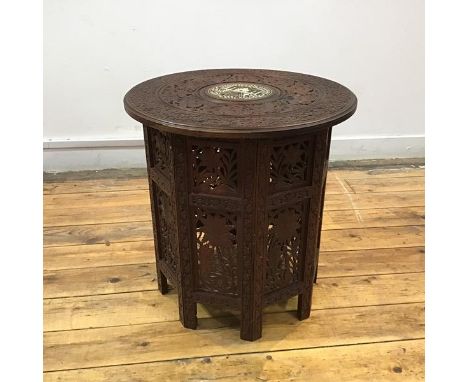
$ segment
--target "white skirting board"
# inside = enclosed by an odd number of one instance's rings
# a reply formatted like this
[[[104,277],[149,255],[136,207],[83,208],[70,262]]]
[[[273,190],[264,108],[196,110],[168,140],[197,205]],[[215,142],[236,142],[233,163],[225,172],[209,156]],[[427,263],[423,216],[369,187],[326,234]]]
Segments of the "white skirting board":
[[[48,140],[44,141],[43,169],[47,172],[56,172],[86,170],[99,170],[113,168],[131,168],[146,167],[143,140],[132,138],[130,139],[106,139],[84,140]],[[330,157],[331,161],[370,159],[411,158],[424,158],[424,135],[413,135],[411,136],[355,137],[337,137],[332,139]]]

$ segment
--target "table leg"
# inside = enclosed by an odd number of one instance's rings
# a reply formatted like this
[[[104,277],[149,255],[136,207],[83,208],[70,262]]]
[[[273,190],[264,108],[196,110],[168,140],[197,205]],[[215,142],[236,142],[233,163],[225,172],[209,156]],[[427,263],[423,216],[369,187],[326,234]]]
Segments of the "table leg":
[[[320,211],[319,233],[317,246],[318,248],[316,256],[315,267],[314,278],[313,282],[316,283],[317,281],[317,277],[319,260],[320,250],[321,234],[323,219],[324,204],[326,187],[327,176],[328,170],[328,162],[330,149],[331,141],[332,128],[330,128],[328,133],[327,140],[327,151],[325,155],[324,170],[323,182],[322,189],[322,197]]]
[[[305,257],[302,271],[303,291],[298,297],[298,301],[297,316],[300,321],[309,317],[311,309],[313,284],[316,278],[318,259],[324,196],[326,172],[331,133],[331,128],[317,133],[315,137],[315,145],[314,149],[312,179],[311,185],[313,190],[313,195],[310,199],[309,205],[308,224],[308,231]]]
[[[194,275],[191,254],[191,247],[190,238],[191,238],[188,196],[189,194],[187,180],[188,169],[187,168],[187,162],[186,141],[185,137],[172,136],[172,148],[174,153],[173,160],[174,181],[173,185],[174,193],[174,202],[176,206],[178,265],[177,283],[179,307],[179,318],[184,327],[192,329],[196,329],[197,325],[197,303],[193,296],[194,281],[193,280]]]
[[[158,288],[161,294],[163,295],[168,293],[168,284],[166,276],[159,270],[157,270],[157,278]]]
[[[262,334],[262,318],[261,320],[262,313],[261,308],[259,312],[257,307],[250,305],[247,309],[243,309],[241,315],[241,325],[240,338],[244,340],[250,341],[254,341],[260,338]],[[256,319],[259,315],[260,319]]]
[[[179,320],[185,328],[193,329],[197,329],[197,305],[195,301],[187,296],[180,292],[178,294],[179,316]]]
[[[153,233],[155,250],[156,276],[159,292],[164,295],[168,293],[168,285],[166,276],[162,272],[159,268],[158,253],[158,248],[159,244],[158,240],[156,218],[156,210],[154,192],[155,192],[154,187],[155,187],[151,178],[150,170],[151,166],[149,139],[148,128],[147,126],[143,126],[144,137],[146,158],[147,163],[148,179],[150,201],[152,220]]]
[[[243,144],[243,170],[245,182],[244,187],[244,195],[245,205],[243,211],[243,230],[244,234],[242,250],[242,260],[241,315],[241,331],[240,338],[249,341],[253,341],[261,337],[262,331],[262,317],[264,285],[266,253],[266,248],[267,206],[266,202],[269,176],[269,161],[264,158],[269,158],[269,145],[264,142],[251,142]]]

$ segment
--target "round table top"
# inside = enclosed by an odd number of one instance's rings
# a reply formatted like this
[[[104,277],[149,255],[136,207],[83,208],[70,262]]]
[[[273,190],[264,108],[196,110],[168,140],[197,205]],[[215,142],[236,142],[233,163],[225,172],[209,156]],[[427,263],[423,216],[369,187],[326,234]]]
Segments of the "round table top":
[[[208,137],[245,138],[280,136],[305,132],[322,127],[335,125],[349,118],[356,110],[357,98],[349,89],[333,81],[319,77],[292,72],[254,69],[212,69],[177,73],[151,79],[136,85],[125,96],[124,101],[125,109],[130,116],[148,126],[154,126],[165,131],[179,134]]]

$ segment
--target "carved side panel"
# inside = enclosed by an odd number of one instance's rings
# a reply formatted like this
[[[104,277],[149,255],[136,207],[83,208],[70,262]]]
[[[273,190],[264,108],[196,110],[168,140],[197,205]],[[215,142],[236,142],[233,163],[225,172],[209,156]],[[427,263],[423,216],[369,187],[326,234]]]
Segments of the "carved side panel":
[[[172,177],[173,171],[173,152],[171,144],[170,135],[166,133],[160,131],[153,128],[148,128],[148,137],[150,149],[149,156],[149,164],[151,168],[155,169],[160,172],[168,178]]]
[[[198,289],[202,291],[232,295],[238,295],[239,291],[238,268],[238,249],[237,226],[237,216],[226,212],[209,212],[205,211],[200,208],[196,208],[194,215],[194,222],[196,242],[196,248]]]
[[[236,148],[217,145],[215,142],[211,144],[203,143],[193,144],[191,148],[192,154],[192,180],[193,192],[200,193],[231,194],[238,192],[238,161]]]
[[[240,293],[239,266],[239,260],[240,230],[241,222],[238,216],[242,206],[240,174],[238,160],[238,145],[214,140],[203,140],[191,139],[188,145],[188,149],[191,154],[189,168],[190,198],[193,240],[192,251],[195,267],[195,287],[197,291],[238,297]]]
[[[309,139],[298,142],[293,142],[280,145],[275,145],[272,147],[270,161],[270,188],[273,192],[278,190],[298,187],[306,185],[308,178],[309,169],[308,164],[308,159],[311,148]]]
[[[303,218],[306,202],[302,202],[293,205],[271,210],[268,215],[268,235],[267,239],[268,253],[266,264],[267,268],[266,278],[264,287],[266,293],[285,287],[300,280],[300,268],[302,260],[301,256],[304,250],[303,245],[304,223]]]
[[[178,265],[178,259],[176,215],[173,191],[173,151],[171,143],[171,136],[153,128],[145,128],[145,142],[147,146],[147,160],[149,168],[152,206],[155,215],[153,225],[157,233],[157,245],[156,258],[158,262],[163,262],[173,275],[177,275]]]
[[[177,240],[176,235],[176,223],[174,206],[172,200],[154,184],[153,189],[153,199],[155,204],[156,210],[158,244],[158,260],[164,261],[169,268],[176,274],[177,268],[177,255],[178,251],[176,247]]]
[[[298,139],[281,142],[274,142],[270,149],[269,198],[266,273],[264,292],[268,293],[281,290],[301,281],[305,254],[305,243],[307,227],[306,219],[310,196],[311,170],[311,157],[313,153],[313,140],[309,135]]]

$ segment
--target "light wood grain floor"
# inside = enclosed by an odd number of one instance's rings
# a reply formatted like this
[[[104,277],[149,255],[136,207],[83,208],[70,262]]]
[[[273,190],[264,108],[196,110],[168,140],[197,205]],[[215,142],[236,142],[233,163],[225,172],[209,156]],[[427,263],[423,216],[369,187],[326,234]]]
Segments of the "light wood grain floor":
[[[376,168],[369,170],[334,169],[329,172],[325,208],[318,282],[314,290],[311,319],[299,322],[292,313],[296,305],[295,299],[266,308],[264,316],[263,338],[254,342],[240,341],[238,316],[209,307],[198,306],[199,327],[196,331],[184,329],[179,322],[175,290],[162,297],[156,289],[152,234],[146,178],[129,175],[91,179],[81,175],[79,181],[69,177],[44,183],[44,361],[45,381],[87,382],[92,381],[133,382],[176,381],[422,381],[424,376],[424,168]]]

